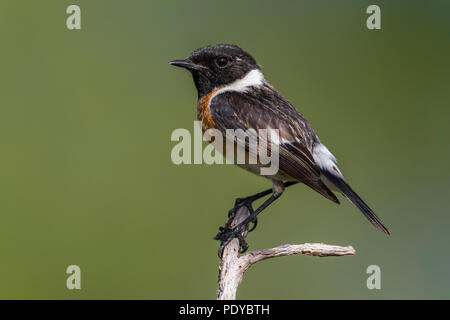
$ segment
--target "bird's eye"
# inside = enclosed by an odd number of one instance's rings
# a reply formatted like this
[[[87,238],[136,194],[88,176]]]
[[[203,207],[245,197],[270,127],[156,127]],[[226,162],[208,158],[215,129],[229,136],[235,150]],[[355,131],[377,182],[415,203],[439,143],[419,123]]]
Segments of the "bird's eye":
[[[222,56],[216,59],[216,63],[220,68],[224,68],[225,67],[228,65],[230,60],[226,57]]]

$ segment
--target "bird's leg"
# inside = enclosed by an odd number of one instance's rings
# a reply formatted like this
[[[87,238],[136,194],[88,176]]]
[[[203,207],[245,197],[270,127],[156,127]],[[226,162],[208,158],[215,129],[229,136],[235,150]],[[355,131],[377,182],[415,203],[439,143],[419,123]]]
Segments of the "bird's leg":
[[[244,198],[236,198],[234,207],[229,210],[228,215],[229,218],[232,218],[240,208],[244,206],[248,208],[250,215],[253,211],[252,203],[257,200],[263,197],[272,193],[272,189],[268,189],[268,190],[263,191],[251,196]],[[249,232],[253,231],[256,227],[257,223],[257,219],[253,221],[254,224],[250,230],[249,228]]]
[[[248,248],[248,245],[244,238],[242,234],[246,229],[249,223],[256,220],[257,215],[261,212],[281,195],[281,194],[273,194],[260,206],[254,211],[243,221],[233,228],[225,227],[220,227],[220,232],[213,238],[221,241],[218,252],[219,257],[221,258],[223,251],[225,247],[232,239],[237,238],[239,239],[239,244],[241,248],[241,253],[245,252]]]
[[[218,252],[220,259],[226,245],[233,239],[238,237],[241,249],[241,253],[245,252],[248,248],[248,245],[242,235],[250,222],[255,223],[251,231],[256,227],[258,214],[262,212],[266,208],[273,202],[280,197],[286,187],[296,184],[297,182],[287,182],[278,184],[277,188],[272,188],[248,197],[246,198],[236,198],[235,207],[229,211],[229,217],[232,218],[240,207],[245,206],[249,209],[250,215],[243,221],[233,228],[231,228],[227,225],[224,227],[220,227],[220,232],[213,238],[221,241]],[[273,194],[254,211],[251,203],[271,193]],[[233,220],[230,218],[229,222]]]
[[[233,208],[229,210],[228,215],[229,218],[233,217],[235,213],[236,213],[238,209],[244,206],[247,207],[251,215],[253,211],[252,203],[257,200],[263,197],[272,193],[273,189],[271,188],[266,190],[247,197],[245,198],[238,198],[235,200],[235,204]],[[248,230],[249,232],[253,231],[256,227],[258,222],[256,215],[254,219],[254,220],[251,221],[253,224],[252,228]],[[283,183],[284,188],[286,188],[290,186],[299,183],[295,181],[290,181],[288,182]]]

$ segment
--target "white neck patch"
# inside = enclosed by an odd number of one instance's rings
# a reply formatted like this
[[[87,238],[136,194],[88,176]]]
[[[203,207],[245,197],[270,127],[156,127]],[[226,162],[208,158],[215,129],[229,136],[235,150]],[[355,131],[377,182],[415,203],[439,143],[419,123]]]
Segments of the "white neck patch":
[[[257,69],[253,69],[247,73],[244,77],[233,82],[218,89],[210,98],[208,104],[210,104],[214,97],[224,92],[231,91],[242,92],[246,92],[248,88],[255,86],[261,86],[264,82],[264,77],[261,71]]]
[[[245,92],[249,87],[258,86],[262,85],[264,82],[264,77],[261,71],[257,69],[254,69],[250,71],[242,78],[237,80],[230,84],[226,85],[218,90],[221,92],[226,91],[232,91]]]

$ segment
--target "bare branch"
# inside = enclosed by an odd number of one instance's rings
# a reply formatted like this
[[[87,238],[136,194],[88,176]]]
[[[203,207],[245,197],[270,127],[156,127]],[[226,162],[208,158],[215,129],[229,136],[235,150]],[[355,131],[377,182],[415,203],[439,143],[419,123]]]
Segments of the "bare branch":
[[[240,250],[239,241],[236,237],[224,248],[220,264],[219,271],[218,300],[235,300],[238,286],[242,280],[244,271],[240,265]],[[248,217],[248,209],[245,207],[241,207],[236,213],[234,219],[226,223],[232,227],[235,226]],[[247,231],[243,233],[244,238],[247,236]]]
[[[356,253],[352,246],[343,247],[334,245],[329,245],[321,243],[308,243],[297,245],[284,244],[274,248],[251,251],[241,256],[239,252],[239,239],[233,239],[224,249],[219,270],[218,293],[218,300],[235,300],[237,289],[243,278],[244,272],[251,266],[259,261],[271,258],[291,255],[296,254],[303,254],[322,257],[352,255]],[[231,218],[227,224],[233,227],[240,223],[248,216],[248,212],[247,208],[243,207],[239,209],[234,218]],[[244,238],[248,235],[246,230],[243,234]]]
[[[268,249],[252,251],[240,257],[241,260],[246,260],[248,267],[257,262],[263,260],[271,258],[290,255],[297,254],[304,254],[308,255],[324,257],[331,256],[337,256],[352,255],[356,253],[352,246],[343,247],[334,245],[329,245],[321,243],[304,243],[306,244],[295,245],[287,244],[281,245],[277,247]]]

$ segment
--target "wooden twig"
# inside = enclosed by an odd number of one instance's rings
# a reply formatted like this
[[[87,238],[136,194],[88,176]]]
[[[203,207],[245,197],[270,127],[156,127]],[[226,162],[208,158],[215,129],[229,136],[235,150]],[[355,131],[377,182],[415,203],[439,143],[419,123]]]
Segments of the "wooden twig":
[[[354,255],[355,251],[352,246],[348,246],[344,247],[319,243],[308,243],[297,245],[284,244],[274,248],[252,251],[240,256],[239,239],[234,239],[224,248],[219,269],[218,292],[218,300],[235,300],[237,289],[243,278],[244,272],[251,266],[259,261],[271,258],[296,254],[303,254],[323,257],[330,256],[335,256]],[[248,215],[248,209],[242,206],[231,220],[227,223],[233,227],[245,219]],[[246,231],[242,234],[245,239],[248,232]]]

